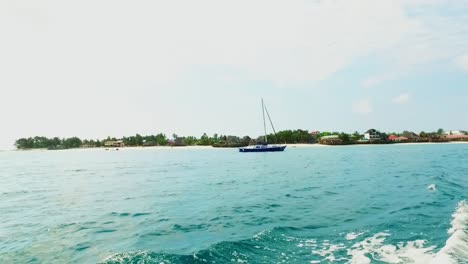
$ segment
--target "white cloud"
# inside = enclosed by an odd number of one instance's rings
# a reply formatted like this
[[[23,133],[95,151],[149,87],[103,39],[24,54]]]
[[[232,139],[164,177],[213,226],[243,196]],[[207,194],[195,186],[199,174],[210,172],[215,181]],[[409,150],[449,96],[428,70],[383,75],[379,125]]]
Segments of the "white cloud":
[[[393,72],[394,73],[390,73],[388,72],[386,73],[385,73],[378,75],[371,76],[366,79],[364,79],[361,83],[362,86],[367,88],[371,87],[376,86],[379,84],[388,80],[391,80],[396,77],[397,74]]]
[[[410,99],[410,95],[407,93],[403,93],[398,96],[392,99],[393,103],[400,104],[402,104],[407,103]]]
[[[466,54],[465,54],[461,56],[457,59],[458,64],[461,68],[467,72],[468,72],[468,53]]]
[[[468,48],[466,44],[468,41],[468,32],[465,25],[468,24],[468,14],[459,11],[468,8],[468,1],[464,0],[456,1],[430,0],[410,0],[408,1],[402,1],[402,6],[406,13],[411,13],[411,17],[412,27],[408,29],[402,38],[390,45],[382,46],[376,53],[387,68],[382,72],[367,77],[360,83],[365,87],[375,86],[386,81],[396,79],[416,71],[423,71],[428,68],[427,66],[434,62],[440,64],[445,62],[449,63],[453,58],[459,54],[468,52]]]
[[[310,80],[323,80],[350,64],[357,57],[370,54],[389,56],[389,60],[407,60],[401,63],[410,64],[441,53],[427,40],[440,30],[434,31],[418,18],[409,17],[405,8],[423,5],[417,1],[397,1],[345,0],[312,2],[294,1],[220,1],[216,0],[192,1],[155,1],[143,0],[133,4],[126,1],[94,1],[66,2],[53,0],[40,4],[35,1],[10,1],[0,4],[0,16],[5,20],[0,30],[2,34],[0,71],[8,73],[9,84],[26,86],[30,83],[15,84],[18,77],[27,74],[36,86],[58,86],[72,78],[95,82],[110,79],[138,80],[142,79],[159,80],[174,79],[184,71],[200,64],[228,64],[243,70],[253,79],[265,79],[280,83]],[[47,83],[52,79],[56,79],[56,84]]]
[[[358,114],[362,114],[364,115],[372,113],[373,109],[372,109],[370,100],[368,99],[362,99],[358,101],[357,101],[352,104],[352,109],[354,113]]]

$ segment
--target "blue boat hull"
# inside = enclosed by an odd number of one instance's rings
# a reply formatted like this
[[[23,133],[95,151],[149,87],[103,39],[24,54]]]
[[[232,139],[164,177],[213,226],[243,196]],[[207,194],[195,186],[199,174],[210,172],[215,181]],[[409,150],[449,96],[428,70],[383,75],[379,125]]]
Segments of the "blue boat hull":
[[[252,148],[252,147],[239,148],[239,151],[242,152],[276,152],[285,151],[283,150],[287,147],[285,146],[256,146]]]

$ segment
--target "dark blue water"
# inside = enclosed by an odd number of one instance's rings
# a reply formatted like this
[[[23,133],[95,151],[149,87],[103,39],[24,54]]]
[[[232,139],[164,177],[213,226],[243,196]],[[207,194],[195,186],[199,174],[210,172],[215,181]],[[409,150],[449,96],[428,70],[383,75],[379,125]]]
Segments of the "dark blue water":
[[[428,145],[355,146],[339,147],[289,148],[284,153],[239,153],[234,149],[123,149],[119,151],[91,150],[0,152],[0,263],[247,263],[468,263],[468,206],[465,201],[468,195],[468,144],[436,144]]]

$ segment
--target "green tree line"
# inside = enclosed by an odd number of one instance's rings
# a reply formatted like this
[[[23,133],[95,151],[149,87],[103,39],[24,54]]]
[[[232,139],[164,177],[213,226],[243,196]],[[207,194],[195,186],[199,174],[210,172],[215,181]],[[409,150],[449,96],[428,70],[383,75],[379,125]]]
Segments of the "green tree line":
[[[275,134],[268,134],[267,136],[267,140],[269,144],[288,144],[307,143],[311,143],[315,142],[315,137],[306,130],[296,129],[298,130],[286,130],[280,131]],[[256,139],[260,143],[265,143],[265,140],[263,136],[260,137]]]
[[[86,139],[83,140],[77,137],[65,138],[60,138],[56,137],[50,138],[40,136],[25,138],[20,138],[15,141],[15,145],[17,149],[65,149],[85,147],[98,147],[109,146],[105,143],[121,141],[124,146],[191,146],[195,145],[227,147],[248,145],[252,142],[249,136],[241,137],[215,134],[211,137],[204,133],[201,137],[189,136],[179,136],[174,133],[170,140],[163,132],[155,135],[149,135],[143,136],[137,133],[135,136],[121,137],[123,138],[108,137],[105,139],[90,140]]]
[[[37,149],[41,148],[54,149],[59,149],[78,148],[83,145],[83,141],[77,137],[74,137],[61,139],[57,137],[51,138],[42,137],[36,136],[37,137],[21,138],[15,141],[15,146],[19,149]]]
[[[15,146],[19,149],[64,149],[86,147],[99,147],[106,146],[106,142],[109,142],[121,140],[125,146],[191,146],[196,145],[220,147],[237,147],[265,143],[265,136],[260,136],[254,139],[247,136],[241,137],[230,135],[221,135],[215,134],[211,137],[205,133],[200,137],[190,136],[180,136],[174,133],[170,139],[164,133],[159,133],[154,135],[148,135],[144,136],[137,134],[134,136],[123,137],[119,139],[108,137],[105,139],[90,140],[86,139],[82,140],[78,137],[64,138],[55,137],[51,138],[35,136],[37,137],[21,138],[15,141]],[[351,134],[340,132],[323,132],[312,134],[307,130],[298,129],[296,130],[286,130],[280,131],[275,134],[267,134],[267,140],[269,144],[293,144],[302,143],[304,144],[320,142],[320,138],[324,136],[337,135],[344,144],[351,144],[356,142],[362,138],[362,134],[357,131]],[[423,138],[435,141],[443,135],[443,129],[439,129],[435,132],[422,132],[418,134]],[[404,131],[401,133],[380,133],[385,140],[389,135],[406,136],[412,132]]]

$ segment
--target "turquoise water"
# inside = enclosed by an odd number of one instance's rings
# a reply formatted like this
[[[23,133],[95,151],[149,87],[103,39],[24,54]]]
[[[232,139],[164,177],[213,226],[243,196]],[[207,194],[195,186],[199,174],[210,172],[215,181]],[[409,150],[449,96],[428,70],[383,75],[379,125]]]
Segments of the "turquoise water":
[[[288,148],[284,153],[239,153],[234,149],[122,149],[118,151],[106,151],[101,149],[54,151],[0,152],[0,263],[301,263],[468,263],[468,206],[465,201],[468,195],[468,144],[436,144],[432,145],[409,145]]]

